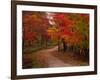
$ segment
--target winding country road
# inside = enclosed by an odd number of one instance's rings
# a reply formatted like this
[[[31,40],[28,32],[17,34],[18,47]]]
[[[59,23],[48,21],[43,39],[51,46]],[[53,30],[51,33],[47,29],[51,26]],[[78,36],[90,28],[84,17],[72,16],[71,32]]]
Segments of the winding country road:
[[[53,52],[56,51],[58,47],[57,46],[51,49],[43,50],[38,53],[42,53],[42,55],[43,55],[45,59],[47,64],[48,64],[49,67],[58,67],[71,66],[71,64],[66,63],[56,57],[51,54],[55,53]]]
[[[32,60],[38,62],[38,64],[42,64],[46,67],[61,67],[72,66],[87,65],[88,65],[88,62],[84,61],[83,61],[79,58],[76,57],[69,53],[63,54],[64,53],[60,53],[57,51],[58,47],[56,46],[50,49],[41,50],[35,53],[32,53],[31,56]]]

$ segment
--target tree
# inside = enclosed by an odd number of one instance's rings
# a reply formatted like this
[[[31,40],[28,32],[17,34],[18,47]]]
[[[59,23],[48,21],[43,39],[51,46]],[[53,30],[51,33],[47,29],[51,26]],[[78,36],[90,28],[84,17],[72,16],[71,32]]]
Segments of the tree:
[[[72,29],[74,24],[74,20],[73,22],[70,18],[69,20],[68,14],[60,13],[56,14],[54,17],[56,23],[57,23],[56,27],[57,26],[59,30],[59,39],[63,44],[63,50],[66,51],[66,46],[68,45],[65,45],[69,42],[70,38],[73,34]]]
[[[31,45],[36,44],[37,41],[37,45],[40,45],[45,44],[46,45],[47,44],[47,40],[48,36],[47,35],[47,31],[46,31],[49,25],[49,23],[46,17],[45,13],[41,12],[43,13],[39,12],[33,12],[29,11],[31,12],[27,11],[29,12],[25,11],[23,13],[23,34],[24,32],[23,37],[24,41],[28,42],[29,43],[35,42]]]

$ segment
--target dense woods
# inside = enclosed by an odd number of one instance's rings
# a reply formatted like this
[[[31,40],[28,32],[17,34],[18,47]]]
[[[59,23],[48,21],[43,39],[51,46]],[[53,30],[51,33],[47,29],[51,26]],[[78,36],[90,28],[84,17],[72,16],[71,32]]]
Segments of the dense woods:
[[[76,65],[74,66],[83,65],[88,65],[89,57],[89,14],[73,13],[66,13],[50,12],[46,12],[28,11],[23,11],[22,14],[22,29],[23,37],[22,35],[23,43],[23,68],[42,67],[46,67],[53,66],[51,67],[61,66]],[[62,60],[59,60],[60,59]]]
[[[63,51],[70,50],[75,52],[76,53],[80,53],[84,54],[88,53],[89,49],[89,15],[87,14],[70,13],[64,13],[42,12],[23,11],[23,40],[24,50],[29,51],[36,51],[45,48],[50,48],[54,46],[58,46],[58,51]]]

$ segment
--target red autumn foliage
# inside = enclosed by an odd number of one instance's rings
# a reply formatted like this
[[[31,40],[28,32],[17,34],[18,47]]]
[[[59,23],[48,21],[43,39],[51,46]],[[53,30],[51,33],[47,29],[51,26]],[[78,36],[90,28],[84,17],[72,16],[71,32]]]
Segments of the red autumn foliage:
[[[58,39],[58,41],[62,39],[64,39],[66,43],[68,43],[74,45],[74,44],[77,45],[81,44],[83,40],[83,35],[81,31],[83,28],[83,26],[79,24],[82,24],[83,23],[82,20],[84,20],[84,22],[85,22],[87,27],[86,29],[88,30],[88,26],[87,26],[89,23],[89,16],[85,14],[74,14],[76,18],[73,17],[73,14],[67,13],[52,13],[55,14],[51,16],[53,16],[53,20],[51,21],[54,21],[55,24],[51,24],[49,23],[49,19],[47,17],[45,13],[33,12],[29,13],[31,12],[26,13],[28,14],[24,13],[23,18],[23,39],[26,41],[32,41],[37,40],[46,41],[53,40],[57,41]],[[51,33],[50,31],[51,29]],[[46,43],[45,41],[44,43]],[[77,24],[79,25],[76,25]],[[86,32],[87,34],[87,31]]]
[[[38,13],[36,13],[32,12],[34,13],[30,12],[26,13],[28,12],[24,12],[23,19],[23,34],[24,32],[23,38],[24,40],[29,41],[35,40],[39,37],[37,36],[42,36],[44,38],[48,38],[46,30],[48,26],[48,24],[49,24],[47,19],[46,19],[45,15],[42,15]]]

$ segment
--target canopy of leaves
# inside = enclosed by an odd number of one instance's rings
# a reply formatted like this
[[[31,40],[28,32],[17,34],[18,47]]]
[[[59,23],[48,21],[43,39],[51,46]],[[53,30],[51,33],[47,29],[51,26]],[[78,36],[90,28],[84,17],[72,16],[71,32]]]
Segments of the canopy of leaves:
[[[89,48],[89,14],[85,14],[71,13],[56,13],[48,12],[48,15],[47,12],[43,12],[27,11],[23,11],[23,40],[26,42],[32,42],[34,45],[37,41],[37,45],[38,43],[42,45],[45,44],[45,45],[50,44],[52,44],[49,42],[53,42],[56,43],[63,39],[66,43],[67,44],[74,46],[80,46],[82,48]]]

